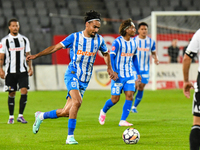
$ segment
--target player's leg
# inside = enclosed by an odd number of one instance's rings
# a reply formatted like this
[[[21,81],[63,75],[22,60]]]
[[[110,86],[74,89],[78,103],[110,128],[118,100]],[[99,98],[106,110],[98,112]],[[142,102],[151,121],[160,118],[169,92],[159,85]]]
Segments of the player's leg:
[[[64,107],[65,108],[61,108],[56,110],[52,110],[47,112],[43,112],[37,111],[35,114],[35,123],[33,125],[33,133],[35,133],[35,134],[39,131],[40,125],[43,121],[45,119],[55,119],[61,117],[69,117],[69,111],[72,105],[72,100],[69,96],[67,99],[67,101]]]
[[[194,93],[193,100],[193,125],[191,129],[190,136],[190,150],[199,150],[200,148],[200,108],[199,110],[200,106],[200,92],[196,92],[198,93]]]
[[[131,110],[132,103],[133,101],[133,97],[135,89],[135,83],[133,79],[131,77],[130,79],[125,82],[127,83],[125,83],[123,88],[125,95],[126,100],[125,101],[122,111],[122,114],[121,119],[119,123],[119,126],[132,126],[133,124],[127,122],[126,120]]]
[[[8,97],[8,102],[9,116],[8,124],[13,124],[14,122],[14,112],[15,100],[15,96],[16,92],[14,90],[13,92],[9,92]]]
[[[78,144],[78,143],[74,138],[74,133],[76,126],[76,120],[78,112],[79,109],[82,103],[82,98],[80,92],[77,90],[72,90],[69,92],[72,100],[72,104],[70,109],[69,112],[68,128],[68,134],[66,142],[66,144]]]
[[[20,73],[18,76],[18,82],[21,95],[19,103],[19,114],[17,120],[17,121],[22,123],[26,123],[28,122],[24,119],[23,115],[27,102],[27,95],[29,87],[28,74],[27,72],[23,72],[25,73]]]
[[[108,99],[104,105],[104,107],[100,110],[99,121],[99,122],[102,126],[105,122],[106,115],[107,111],[119,101],[122,87],[120,82],[120,79],[116,80],[118,81],[111,80],[111,99]]]
[[[120,97],[120,95],[113,95],[112,94],[111,99],[108,99],[105,104],[104,106],[100,111],[99,120],[99,122],[102,126],[105,122],[106,114],[108,110],[112,107],[119,101]]]
[[[8,73],[6,76],[5,81],[5,91],[6,91],[10,92],[8,94],[8,101],[9,117],[8,124],[13,124],[14,122],[14,112],[15,100],[15,96],[17,88],[17,81],[16,74],[12,74]]]
[[[28,122],[24,119],[23,115],[24,111],[27,101],[27,92],[28,92],[27,88],[21,88],[21,95],[19,103],[19,114],[17,120],[17,121],[22,123],[26,123]]]
[[[134,104],[132,108],[132,112],[137,113],[137,107],[141,101],[143,97],[144,89],[144,88],[146,84],[142,83],[140,83],[138,88],[134,103]]]
[[[127,124],[127,126],[129,126],[134,125],[129,123],[126,121],[126,120],[131,110],[131,108],[133,100],[133,93],[135,92],[131,91],[125,91],[125,95],[126,99],[122,110],[122,114],[121,119],[119,125],[122,126],[123,124]]]

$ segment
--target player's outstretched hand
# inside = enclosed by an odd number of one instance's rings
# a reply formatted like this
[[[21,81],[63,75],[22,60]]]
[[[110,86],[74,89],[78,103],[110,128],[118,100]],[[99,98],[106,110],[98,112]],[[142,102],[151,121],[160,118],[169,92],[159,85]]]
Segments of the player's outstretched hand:
[[[190,89],[195,87],[193,85],[191,82],[184,82],[183,87],[183,91],[184,95],[188,98],[190,98]]]
[[[29,55],[26,57],[26,61],[28,61],[36,58],[36,55]]]

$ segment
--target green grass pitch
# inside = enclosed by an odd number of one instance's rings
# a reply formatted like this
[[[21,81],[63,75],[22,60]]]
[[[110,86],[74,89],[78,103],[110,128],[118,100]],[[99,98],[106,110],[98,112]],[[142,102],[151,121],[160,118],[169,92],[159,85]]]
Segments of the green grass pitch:
[[[189,135],[192,124],[192,115],[191,113],[192,99],[186,99],[183,94],[182,90],[159,90],[155,91],[145,90],[143,99],[138,108],[138,113],[136,114],[130,113],[127,121],[133,123],[135,128],[140,132],[141,138],[137,145],[128,145],[123,142],[122,137],[122,133],[128,127],[119,127],[118,124],[120,119],[125,98],[124,94],[122,94],[119,102],[113,108],[108,111],[105,124],[103,126],[99,124],[98,119],[99,113],[106,100],[110,98],[110,91],[98,91],[86,90],[83,100],[83,102],[78,114],[76,130],[75,131],[75,139],[80,143],[77,145],[66,145],[65,142],[67,135],[68,118],[49,119],[44,121],[41,125],[40,130],[37,134],[33,134],[32,130],[32,126],[34,122],[34,113],[37,111],[49,111],[55,109],[64,107],[66,101],[65,98],[67,91],[43,91],[29,92],[27,105],[25,111],[24,116],[28,123],[29,124],[21,124],[16,121],[19,109],[19,100],[20,94],[18,91],[15,100],[15,123],[11,125],[7,124],[8,118],[7,97],[7,93],[0,93],[0,149],[3,150],[60,150],[66,149],[81,150],[81,149],[88,150],[126,150],[130,149],[145,150],[189,150]]]

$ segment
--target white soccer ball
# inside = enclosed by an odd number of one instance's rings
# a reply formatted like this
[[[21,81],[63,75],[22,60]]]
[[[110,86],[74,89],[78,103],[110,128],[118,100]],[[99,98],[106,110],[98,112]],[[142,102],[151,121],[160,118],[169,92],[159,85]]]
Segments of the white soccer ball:
[[[123,132],[122,137],[125,143],[128,144],[137,144],[140,138],[140,134],[138,130],[133,128],[129,128],[127,129]]]

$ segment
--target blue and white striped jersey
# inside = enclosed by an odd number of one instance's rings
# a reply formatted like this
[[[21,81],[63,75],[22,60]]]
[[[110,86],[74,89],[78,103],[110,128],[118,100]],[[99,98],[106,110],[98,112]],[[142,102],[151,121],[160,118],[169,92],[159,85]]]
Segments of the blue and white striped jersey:
[[[114,60],[111,59],[111,61],[114,61],[114,68],[113,70],[118,73],[118,76],[124,78],[129,77],[134,75],[133,72],[133,56],[136,55],[137,55],[137,46],[136,41],[132,38],[128,41],[127,41],[121,36],[117,38],[116,38],[112,44],[112,48],[110,54],[114,54],[115,56]],[[113,62],[111,62],[112,63],[113,65]]]
[[[149,73],[150,65],[150,58],[151,52],[154,52],[156,50],[155,41],[153,40],[149,37],[148,36],[144,39],[139,38],[139,36],[135,36],[137,37],[134,37],[134,41],[135,39],[138,45],[138,54],[137,52],[139,67],[140,65],[140,72],[143,73]]]
[[[70,57],[71,61],[69,64],[67,71],[69,73],[73,71],[77,76],[78,79],[83,82],[89,82],[90,79],[92,74],[93,66],[96,56],[98,50],[99,50],[103,53],[109,52],[107,48],[104,40],[103,37],[97,34],[93,37],[89,38],[84,36],[83,31],[80,32],[72,33],[61,42],[60,42],[63,46],[65,48],[70,48]]]

